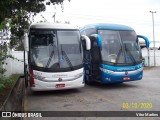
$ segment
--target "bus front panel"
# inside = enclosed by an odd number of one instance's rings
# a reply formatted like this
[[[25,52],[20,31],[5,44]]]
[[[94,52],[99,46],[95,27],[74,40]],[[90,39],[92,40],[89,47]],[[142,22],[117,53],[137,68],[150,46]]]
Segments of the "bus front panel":
[[[141,80],[143,76],[143,69],[142,64],[139,64],[135,66],[122,66],[124,67],[113,66],[101,64],[100,68],[101,72],[101,82],[104,84],[111,83],[126,82],[138,80]]]

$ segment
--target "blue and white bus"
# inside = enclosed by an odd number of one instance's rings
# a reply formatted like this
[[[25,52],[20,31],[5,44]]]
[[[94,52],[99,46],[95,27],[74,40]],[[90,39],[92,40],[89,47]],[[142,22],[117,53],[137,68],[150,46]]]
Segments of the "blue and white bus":
[[[28,81],[29,81],[31,89],[34,91],[51,90],[55,90],[68,89],[84,87],[84,78],[83,59],[82,40],[86,46],[86,50],[90,50],[90,41],[88,37],[86,36],[80,36],[80,32],[78,28],[78,27],[71,25],[67,24],[45,23],[35,23],[30,26],[28,34],[25,35],[25,40],[24,42],[25,50],[27,53],[28,57],[28,61],[26,61],[25,74],[25,78],[26,88],[28,85]]]
[[[146,47],[149,47],[149,41],[146,37],[141,35],[137,35],[135,31],[130,27],[122,25],[112,24],[90,24],[81,28],[81,34],[89,37],[91,41],[91,47],[90,51],[88,51],[84,50],[84,55],[85,79],[86,83],[100,82],[100,83],[104,84],[115,83],[119,83],[138,80],[142,80],[143,75],[142,55],[141,50],[138,38],[141,38],[145,40]]]

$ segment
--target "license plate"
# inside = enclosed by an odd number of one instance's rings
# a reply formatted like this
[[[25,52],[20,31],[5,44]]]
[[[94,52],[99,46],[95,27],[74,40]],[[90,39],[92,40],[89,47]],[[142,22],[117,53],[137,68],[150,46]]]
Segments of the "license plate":
[[[123,80],[130,80],[130,77],[128,75],[127,77],[123,77]]]
[[[65,87],[65,84],[56,84],[55,87],[57,88],[61,88]]]

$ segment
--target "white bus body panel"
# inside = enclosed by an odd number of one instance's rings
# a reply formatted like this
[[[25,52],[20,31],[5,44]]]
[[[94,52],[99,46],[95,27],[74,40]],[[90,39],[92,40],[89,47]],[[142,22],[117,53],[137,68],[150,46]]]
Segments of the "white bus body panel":
[[[55,73],[44,72],[33,70],[33,74],[34,82],[35,83],[34,86],[31,86],[31,90],[36,91],[54,90],[70,89],[75,88],[79,88],[84,87],[84,83],[83,79],[84,75],[84,71],[82,67],[81,69],[76,70],[67,72],[53,72]],[[58,88],[55,86],[58,84],[63,84],[66,86]]]

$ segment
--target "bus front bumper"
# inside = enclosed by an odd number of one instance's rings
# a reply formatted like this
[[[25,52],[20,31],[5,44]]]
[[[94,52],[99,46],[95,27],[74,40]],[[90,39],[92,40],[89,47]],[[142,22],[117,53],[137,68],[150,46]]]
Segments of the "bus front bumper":
[[[107,72],[101,71],[101,77],[102,75],[101,80],[101,81],[103,84],[116,83],[127,82],[132,81],[141,80],[143,76],[143,68],[142,68],[132,71],[115,72],[109,72],[111,71]]]
[[[71,89],[84,87],[85,83],[84,85],[83,77],[80,77],[80,78],[70,81],[55,82],[46,82],[35,79],[35,83],[32,87],[31,85],[31,90],[34,91],[45,91],[54,90],[58,90]]]

